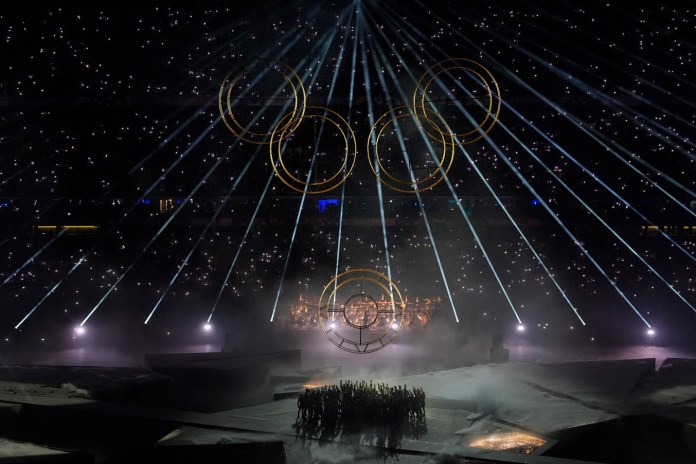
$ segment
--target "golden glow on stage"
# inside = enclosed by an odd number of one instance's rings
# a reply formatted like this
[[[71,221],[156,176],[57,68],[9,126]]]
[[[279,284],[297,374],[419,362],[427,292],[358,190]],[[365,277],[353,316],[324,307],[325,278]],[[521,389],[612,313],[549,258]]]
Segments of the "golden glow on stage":
[[[524,433],[513,431],[515,432],[501,432],[493,433],[478,437],[470,442],[469,446],[475,448],[481,448],[489,450],[502,451],[517,451],[526,454],[531,454],[538,448],[544,445],[546,441],[540,438]]]

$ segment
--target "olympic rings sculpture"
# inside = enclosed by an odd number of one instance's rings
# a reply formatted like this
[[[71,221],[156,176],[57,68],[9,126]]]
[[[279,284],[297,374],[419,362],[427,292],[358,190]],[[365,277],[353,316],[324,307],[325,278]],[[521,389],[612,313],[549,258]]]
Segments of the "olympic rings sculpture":
[[[341,185],[352,172],[357,158],[357,145],[354,133],[346,119],[331,109],[317,106],[307,106],[306,92],[299,76],[291,67],[281,62],[258,60],[249,66],[236,68],[226,75],[219,89],[218,106],[224,125],[239,139],[254,144],[269,145],[272,168],[279,179],[288,187],[300,193],[323,194]],[[425,72],[418,81],[410,106],[399,106],[386,112],[375,121],[368,136],[367,155],[370,168],[381,183],[393,190],[404,193],[416,193],[431,189],[444,180],[452,165],[454,157],[454,147],[473,143],[487,135],[498,120],[501,106],[500,88],[492,73],[478,62],[465,58],[451,58],[436,63]],[[327,122],[339,132],[344,146],[338,169],[324,178],[311,180],[309,174],[304,180],[294,173],[283,153],[286,143],[305,121],[312,119]],[[475,126],[472,130],[453,131],[437,109],[436,102],[425,97],[433,93],[431,87],[436,83],[441,88],[447,88],[441,81],[443,77],[453,78],[456,71],[464,71],[486,89],[485,116],[478,123],[466,113]],[[248,122],[243,122],[236,103],[251,99],[276,99],[282,101],[291,99],[254,95],[253,88],[270,70],[281,78],[281,83],[276,89],[274,95],[282,92],[282,88],[289,86],[285,93],[292,96],[292,105],[288,102],[282,105],[283,111],[290,105],[290,111],[278,116],[274,124],[267,128],[258,128],[265,119],[259,112]],[[414,157],[410,156],[401,139],[399,148],[393,151],[402,155],[404,160],[397,159],[388,164],[383,144],[380,155],[380,142],[389,135],[402,133],[400,127],[408,121],[415,124],[418,130],[427,136],[427,156],[414,161],[424,163],[423,167],[413,168]],[[407,175],[396,175],[393,167],[401,163],[408,171]],[[443,146],[439,156],[431,152],[433,142]],[[454,81],[460,90],[465,90],[460,78]],[[416,169],[425,171],[425,175],[416,175]],[[245,80],[258,73],[249,84]]]

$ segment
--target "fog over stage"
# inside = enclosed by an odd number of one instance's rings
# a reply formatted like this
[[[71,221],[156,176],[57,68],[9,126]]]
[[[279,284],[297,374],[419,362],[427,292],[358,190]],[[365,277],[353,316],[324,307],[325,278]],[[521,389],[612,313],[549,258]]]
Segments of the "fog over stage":
[[[407,333],[383,350],[362,356],[346,352],[327,342],[320,330],[257,333],[269,339],[268,350],[225,350],[223,334],[214,334],[207,344],[171,346],[148,354],[85,346],[55,352],[6,354],[0,373],[0,399],[10,440],[82,453],[95,453],[107,462],[126,462],[133,453],[165,459],[173,453],[216,459],[261,459],[265,462],[334,462],[338,458],[363,462],[446,462],[450,458],[503,462],[559,463],[580,462],[650,462],[667,457],[670,462],[688,462],[696,453],[693,424],[696,420],[696,360],[696,349],[648,345],[604,347],[535,342],[528,332],[510,334],[503,343],[510,353],[510,362],[489,363],[491,337],[457,337],[435,323],[422,333]],[[374,441],[373,430],[321,439],[304,437],[293,427],[297,414],[297,395],[307,387],[345,383],[362,381],[423,388],[426,395],[426,432],[418,437],[401,436],[399,448],[384,448]],[[104,424],[98,417],[110,417]]]

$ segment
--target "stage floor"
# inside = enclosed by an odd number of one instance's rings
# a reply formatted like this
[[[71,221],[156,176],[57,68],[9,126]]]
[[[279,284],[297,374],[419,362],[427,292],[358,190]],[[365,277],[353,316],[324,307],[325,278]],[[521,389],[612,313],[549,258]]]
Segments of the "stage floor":
[[[303,437],[295,428],[297,405],[295,398],[270,401],[214,413],[206,413],[123,402],[101,401],[90,398],[89,382],[75,378],[72,386],[55,387],[48,384],[40,366],[28,368],[45,380],[31,384],[27,372],[22,382],[4,379],[0,386],[0,400],[8,411],[17,405],[41,409],[42,421],[54,414],[58,425],[68,431],[78,423],[89,424],[92,417],[114,417],[128,427],[129,422],[147,428],[152,424],[169,424],[154,441],[159,445],[233,443],[283,441],[289,463],[322,462],[428,462],[442,456],[456,456],[508,462],[565,463],[578,461],[617,462],[570,455],[554,456],[554,449],[565,440],[576,440],[574,432],[601,425],[611,433],[624,429],[623,418],[637,416],[656,416],[679,425],[683,431],[682,454],[696,457],[693,429],[696,422],[696,361],[670,358],[657,367],[654,358],[643,359],[552,363],[520,362],[485,364],[406,375],[391,370],[368,369],[361,373],[352,371],[351,366],[331,383],[341,379],[362,380],[424,388],[426,395],[426,432],[418,437],[403,436],[398,449],[379,448],[369,430],[359,436],[338,436],[320,440]],[[493,428],[503,428],[544,439],[543,455],[484,449],[471,446],[473,439],[483,436]],[[79,450],[79,445],[62,436],[44,444]],[[31,441],[49,440],[45,429]],[[649,462],[637,455],[631,457],[633,463]],[[655,442],[655,453],[666,453]],[[100,375],[102,384],[108,375],[106,369]],[[590,451],[595,443],[588,443],[582,446]],[[307,364],[315,365],[319,358],[311,358]],[[336,358],[324,360],[333,366]],[[635,437],[648,445],[646,437]],[[66,423],[64,415],[72,414]],[[134,379],[142,376],[134,371]]]

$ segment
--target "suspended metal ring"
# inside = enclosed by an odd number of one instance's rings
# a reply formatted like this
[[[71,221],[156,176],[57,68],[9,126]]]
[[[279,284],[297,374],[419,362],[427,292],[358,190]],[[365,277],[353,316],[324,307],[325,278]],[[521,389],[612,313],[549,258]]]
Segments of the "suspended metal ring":
[[[369,353],[382,349],[394,340],[403,322],[405,303],[396,285],[382,273],[368,269],[352,269],[339,274],[326,285],[319,301],[319,319],[323,332],[332,343],[343,350],[360,354]],[[383,296],[378,300],[370,292],[380,292]]]
[[[451,58],[440,62],[428,69],[419,80],[413,95],[413,107],[417,117],[421,118],[428,122],[424,129],[431,138],[437,139],[441,129],[432,120],[427,111],[426,103],[433,103],[426,100],[426,96],[432,83],[444,73],[451,74],[452,70],[461,70],[468,71],[476,76],[485,86],[487,93],[487,99],[486,114],[482,121],[471,130],[454,134],[458,145],[464,145],[472,143],[485,136],[497,122],[501,106],[500,89],[498,84],[491,72],[478,62],[464,58]],[[458,80],[456,85],[461,86]]]
[[[380,140],[385,134],[385,130],[392,124],[398,124],[399,119],[404,118],[413,119],[419,132],[425,131],[420,119],[409,106],[400,106],[388,111],[378,118],[370,131],[367,148],[368,161],[373,172],[384,185],[394,190],[405,193],[412,193],[425,191],[434,187],[443,180],[451,167],[454,157],[454,136],[441,116],[432,110],[425,108],[424,113],[429,115],[428,125],[439,124],[437,141],[442,145],[442,153],[438,159],[434,153],[424,160],[427,164],[423,169],[430,173],[423,177],[418,178],[410,172],[416,169],[410,165],[411,160],[407,153],[402,153],[408,163],[405,167],[411,174],[408,179],[399,178],[389,172],[380,156]],[[415,133],[414,137],[422,136]],[[400,139],[400,145],[404,140]],[[401,153],[401,148],[397,151]]]
[[[291,89],[293,102],[289,117],[284,120],[282,131],[285,137],[289,137],[299,125],[305,110],[306,102],[306,95],[304,87],[300,78],[292,68],[281,62],[270,63],[264,60],[257,60],[249,67],[239,66],[226,75],[220,87],[218,97],[218,106],[222,120],[228,129],[238,138],[250,143],[260,145],[269,144],[272,132],[258,132],[251,129],[260,123],[258,119],[267,120],[262,114],[274,102],[280,102],[281,111],[276,117],[276,122],[286,111],[287,102],[282,102],[288,98],[266,95],[255,95],[253,88],[269,70],[276,72],[282,77],[285,84],[280,84],[275,91],[276,95],[281,92],[284,85],[289,85]],[[247,123],[242,122],[235,109],[235,104],[240,102],[258,102],[258,108],[252,120]],[[255,76],[253,81],[249,84],[242,85],[242,79],[250,75]],[[269,129],[278,130],[278,123],[269,125]]]
[[[315,119],[330,123],[337,129],[341,136],[344,144],[342,162],[336,171],[322,180],[315,181],[303,180],[293,175],[286,165],[286,161],[283,157],[283,152],[286,145],[285,140],[289,137],[285,132],[291,130],[288,126],[287,121],[292,119],[292,113],[288,113],[281,119],[271,135],[269,147],[272,167],[280,180],[290,188],[300,193],[321,194],[329,191],[341,185],[352,171],[357,157],[357,145],[354,133],[349,124],[343,117],[336,112],[327,108],[315,106],[311,106],[306,109],[300,122],[303,123],[311,119]],[[299,127],[293,127],[292,131],[296,131]],[[317,153],[311,155],[316,158]]]

